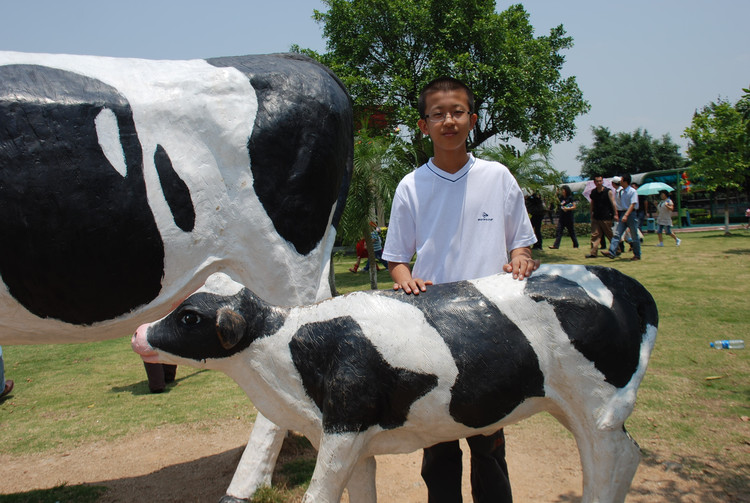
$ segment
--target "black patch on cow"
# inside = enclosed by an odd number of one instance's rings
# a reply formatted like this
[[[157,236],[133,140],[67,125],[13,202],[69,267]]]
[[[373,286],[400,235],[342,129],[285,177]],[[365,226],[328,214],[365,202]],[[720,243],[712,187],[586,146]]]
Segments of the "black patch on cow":
[[[151,301],[160,293],[165,249],[148,203],[144,181],[142,152],[129,103],[117,90],[100,81],[67,71],[33,65],[0,65],[0,229],[0,273],[12,296],[29,311],[42,318],[54,318],[72,324],[86,325],[115,318]],[[96,117],[106,107],[116,116],[127,172],[124,178],[109,162],[99,145],[95,124]]]
[[[231,296],[226,296],[205,292],[196,293],[190,296],[165,318],[152,325],[148,332],[147,340],[151,346],[171,354],[196,361],[226,358],[245,350],[255,340],[276,333],[283,324],[288,312],[285,308],[270,306],[245,287],[240,292]],[[238,343],[231,348],[227,349],[223,347],[217,333],[217,317],[220,309],[230,309],[241,316],[246,322],[244,333],[238,335]]]
[[[620,313],[625,314],[624,308],[634,309],[637,315],[638,325],[637,329],[641,334],[645,333],[647,324],[658,328],[658,311],[655,301],[649,291],[635,279],[622,273],[615,269],[599,266],[588,266],[587,269],[599,278],[606,287],[615,293],[615,304],[614,308],[619,317]]]
[[[645,333],[646,313],[650,320],[656,322],[652,315],[656,313],[652,297],[639,283],[613,269],[596,267],[590,268],[614,294],[614,305],[611,309],[592,299],[579,284],[562,277],[536,274],[527,280],[525,293],[538,302],[550,302],[564,331],[577,351],[594,363],[595,367],[603,374],[606,381],[616,387],[621,388],[627,385],[638,366],[642,339]]]
[[[451,391],[450,413],[456,421],[471,427],[479,428],[497,422],[506,416],[525,400],[531,397],[544,396],[544,376],[539,366],[538,358],[529,341],[517,326],[468,281],[434,286],[417,296],[400,293],[383,293],[415,306],[423,312],[426,319],[444,339],[458,367],[458,377]]]
[[[183,231],[188,232],[193,230],[195,222],[195,213],[189,189],[185,183],[176,172],[166,151],[159,143],[154,154],[154,161],[164,196],[168,204],[176,225]]]
[[[345,432],[362,432],[372,426],[378,425],[386,430],[402,426],[413,403],[437,385],[437,376],[430,374],[421,374],[406,369],[392,367],[365,336],[360,326],[349,316],[321,322],[311,323],[302,326],[293,337],[289,346],[294,364],[301,376],[305,390],[322,412],[324,431],[328,433]]]
[[[300,254],[307,254],[317,246],[326,231],[334,204],[338,201],[332,224],[336,225],[343,209],[352,167],[353,137],[352,114],[350,100],[342,84],[327,68],[302,55],[276,54],[217,58],[207,59],[208,63],[218,67],[233,67],[247,75],[257,94],[258,110],[251,136],[248,141],[249,163],[253,174],[255,191],[277,232],[294,246]]]

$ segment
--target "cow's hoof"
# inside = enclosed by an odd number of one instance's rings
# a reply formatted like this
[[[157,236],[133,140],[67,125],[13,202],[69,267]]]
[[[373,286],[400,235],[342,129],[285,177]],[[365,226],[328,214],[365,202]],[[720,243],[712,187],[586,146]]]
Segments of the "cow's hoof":
[[[247,499],[242,499],[229,495],[225,495],[221,498],[219,503],[247,503],[250,501]]]

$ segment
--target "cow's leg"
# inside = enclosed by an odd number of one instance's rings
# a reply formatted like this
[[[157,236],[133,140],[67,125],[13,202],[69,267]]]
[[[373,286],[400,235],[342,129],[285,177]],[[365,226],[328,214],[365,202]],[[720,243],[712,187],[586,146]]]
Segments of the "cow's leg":
[[[309,487],[301,503],[339,503],[344,489],[360,459],[363,448],[367,442],[367,435],[362,433],[324,433],[321,439],[316,464]]]
[[[377,499],[376,482],[376,461],[374,456],[369,456],[359,460],[353,471],[349,482],[346,486],[349,496],[350,503],[376,503]]]
[[[272,474],[287,431],[280,428],[258,412],[250,437],[226,494],[221,500],[221,503],[229,503],[235,501],[241,501],[249,499],[260,486],[270,486]]]
[[[640,460],[640,450],[636,444],[623,428],[612,430],[600,430],[592,429],[578,434],[574,431],[581,459],[583,478],[583,492],[582,503],[620,503],[624,502]]]

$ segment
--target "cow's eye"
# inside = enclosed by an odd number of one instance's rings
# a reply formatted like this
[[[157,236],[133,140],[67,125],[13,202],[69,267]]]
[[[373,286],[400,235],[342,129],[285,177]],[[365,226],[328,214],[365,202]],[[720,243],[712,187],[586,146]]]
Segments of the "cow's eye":
[[[193,326],[199,324],[201,321],[201,316],[194,312],[187,312],[181,317],[181,321],[184,325],[189,326]]]

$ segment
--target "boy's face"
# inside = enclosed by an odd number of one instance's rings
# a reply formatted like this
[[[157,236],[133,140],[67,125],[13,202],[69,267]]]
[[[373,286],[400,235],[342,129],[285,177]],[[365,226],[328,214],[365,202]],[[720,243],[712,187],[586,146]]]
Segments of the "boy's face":
[[[458,149],[465,151],[465,143],[477,120],[477,115],[469,113],[468,97],[464,89],[448,91],[437,91],[427,95],[425,102],[425,111],[429,118],[418,120],[418,125],[423,134],[427,135],[432,139],[436,155],[440,151],[452,151]],[[436,113],[447,114],[441,122],[434,122],[431,117]],[[455,111],[461,111],[465,112],[460,119],[456,119],[450,114]]]

